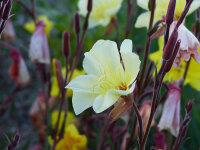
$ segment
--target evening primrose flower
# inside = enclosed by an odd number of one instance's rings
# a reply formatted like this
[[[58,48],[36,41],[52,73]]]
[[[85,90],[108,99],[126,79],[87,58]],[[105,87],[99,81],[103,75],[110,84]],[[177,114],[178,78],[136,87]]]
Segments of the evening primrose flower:
[[[55,76],[53,76],[52,81],[52,83],[50,95],[56,97],[59,95],[60,91],[59,89],[57,80]],[[82,70],[75,69],[72,76],[71,80],[72,80],[78,76],[80,75],[84,75],[86,73],[84,72],[86,71]],[[72,97],[73,91],[70,89],[68,89],[66,93],[67,98],[68,97]],[[64,68],[62,68],[62,73],[63,77],[65,77],[66,71],[66,69]]]
[[[200,91],[200,76],[199,78],[200,70],[200,64],[199,64],[193,59],[192,58],[188,69],[188,70],[186,78],[184,82],[185,85],[188,84],[193,88],[196,90]],[[177,80],[181,78],[183,78],[185,70],[186,64],[186,62],[182,59],[181,58],[181,63],[179,67],[177,68],[176,69],[173,65],[170,71],[165,75],[164,80],[165,81],[167,81],[172,82]],[[159,46],[159,50],[151,54],[150,55],[150,60],[154,61],[157,67],[157,69],[160,69],[161,65],[161,62],[163,50],[164,36],[163,36],[159,38],[158,42]],[[200,52],[200,48],[199,47],[198,52]]]
[[[38,17],[37,18],[36,20],[38,21],[43,20],[45,25],[46,25],[45,28],[45,32],[48,38],[49,36],[51,31],[54,25],[54,24],[51,20],[50,21],[46,15],[42,15]],[[34,32],[36,27],[34,22],[32,21],[24,24],[24,28],[31,33],[33,33]]]
[[[73,93],[72,102],[74,110],[77,115],[79,114],[88,108],[92,106],[95,112],[98,113],[102,112],[111,106],[116,103],[119,98],[124,95],[128,95],[132,93],[135,87],[135,82],[140,66],[140,62],[139,58],[136,54],[132,52],[132,41],[127,39],[122,42],[120,49],[120,55],[116,43],[112,41],[106,40],[101,40],[97,41],[89,52],[85,53],[85,57],[83,63],[83,67],[87,74],[88,75],[83,75],[79,76],[70,82],[66,87],[72,89]],[[121,53],[122,63],[120,57]]]
[[[80,135],[76,127],[74,126],[76,125],[71,124],[69,125],[68,125],[65,131],[64,136],[57,144],[55,148],[55,150],[86,150],[87,140],[86,136],[84,135]]]
[[[92,28],[98,25],[100,25],[104,26],[108,25],[111,19],[116,15],[120,8],[123,0],[93,0],[92,12],[91,13],[89,19],[89,28]],[[87,8],[88,0],[79,0],[78,5],[80,15],[84,16],[84,18],[87,14]]]
[[[147,27],[148,29],[150,17],[150,11],[148,7],[149,0],[137,0],[137,4],[142,8],[146,10],[148,10],[147,11],[141,14],[137,19],[135,26],[137,28],[143,27]],[[154,23],[158,21],[158,20],[162,20],[165,16],[167,12],[168,5],[170,0],[157,0],[156,3],[156,5],[154,17]],[[174,17],[175,20],[178,20],[185,6],[186,2],[186,0],[176,0],[176,5]],[[186,14],[188,15],[190,14],[200,7],[200,1],[198,0],[194,0],[192,3],[188,13]]]

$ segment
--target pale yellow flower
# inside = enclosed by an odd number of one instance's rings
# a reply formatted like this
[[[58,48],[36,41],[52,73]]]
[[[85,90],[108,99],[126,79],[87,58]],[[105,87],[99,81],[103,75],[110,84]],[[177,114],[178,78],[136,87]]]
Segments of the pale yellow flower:
[[[68,84],[66,88],[69,88],[73,90],[73,94],[72,101],[73,107],[76,114],[79,114],[88,108],[92,106],[95,112],[99,113],[105,110],[111,106],[123,95],[128,95],[133,92],[135,86],[135,82],[140,66],[140,62],[139,58],[136,54],[132,52],[132,40],[124,40],[121,46],[120,51],[121,56],[123,65],[121,63],[119,52],[116,43],[112,41],[106,40],[98,40],[89,52],[85,53],[85,57],[83,63],[83,67],[87,74],[88,75],[83,75],[79,76],[73,80]]]
[[[200,75],[199,77],[200,71],[200,64],[199,64],[192,58],[191,57],[191,61],[189,66],[187,75],[186,79],[184,83],[185,85],[188,84],[193,88],[199,91],[200,91]],[[186,63],[182,58],[181,60],[181,64],[178,68],[174,68],[174,66],[172,66],[171,70],[167,73],[164,79],[164,81],[168,81],[171,82],[176,81],[181,78],[183,78],[185,70],[186,64]],[[159,38],[159,50],[151,54],[150,55],[150,60],[154,61],[154,63],[156,63],[158,70],[161,66],[161,62],[163,50],[164,36],[163,36]],[[200,53],[200,48],[198,50]]]
[[[60,91],[58,85],[58,83],[56,77],[57,76],[53,76],[52,78],[52,82],[50,95],[55,97],[59,96]],[[71,80],[73,80],[75,78],[80,75],[84,75],[86,73],[84,72],[86,71],[82,70],[75,69],[72,76]],[[72,97],[73,91],[71,89],[67,89],[66,96],[68,97]],[[62,68],[62,73],[64,79],[66,73],[66,69],[64,68]],[[55,75],[55,71],[54,74]]]
[[[37,20],[38,21],[43,20],[45,25],[45,32],[48,38],[49,36],[51,31],[54,25],[54,24],[51,20],[50,21],[46,15],[42,15],[38,17]],[[35,27],[36,27],[34,22],[32,21],[24,24],[24,28],[31,33],[33,33],[35,31]]]
[[[138,16],[135,26],[137,28],[143,27],[147,27],[148,29],[150,17],[150,12],[148,6],[149,0],[137,0],[137,4],[142,8],[146,10],[148,10],[147,11]],[[167,12],[168,5],[170,0],[156,0],[156,6],[154,18],[154,23],[162,19],[162,16],[165,16]],[[186,2],[186,0],[176,0],[176,5],[175,14],[174,16],[176,20],[179,18],[185,6]],[[194,0],[191,6],[187,15],[191,14],[193,12],[200,7],[200,0]]]
[[[93,5],[91,14],[89,20],[89,28],[92,28],[98,25],[100,25],[104,26],[108,25],[111,19],[116,15],[120,8],[123,0],[93,0]],[[88,0],[79,0],[78,4],[80,16],[81,15],[85,17],[87,14],[87,6]]]

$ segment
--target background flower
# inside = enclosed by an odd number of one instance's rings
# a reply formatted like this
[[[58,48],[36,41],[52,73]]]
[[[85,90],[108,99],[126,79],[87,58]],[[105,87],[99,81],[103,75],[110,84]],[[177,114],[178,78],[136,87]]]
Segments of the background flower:
[[[37,16],[37,21],[43,20],[45,25],[46,25],[45,28],[45,32],[48,38],[50,35],[50,33],[53,27],[54,27],[54,23],[50,20],[49,19],[46,15],[42,15],[38,17]],[[35,24],[32,20],[31,22],[29,22],[24,24],[24,28],[31,33],[33,33],[35,30],[36,25]]]
[[[142,8],[146,10],[148,10],[147,11],[138,16],[135,26],[136,27],[138,28],[143,27],[147,27],[148,29],[150,17],[149,4],[149,0],[137,0],[137,4]],[[162,17],[166,15],[168,6],[170,0],[157,0],[156,2],[156,6],[154,18],[154,23],[158,21],[159,20],[163,19]],[[176,7],[174,17],[177,21],[180,16],[185,6],[186,2],[186,0],[176,0]],[[188,13],[186,14],[188,15],[190,14],[200,7],[200,1],[198,0],[194,0],[190,8]]]
[[[89,20],[89,28],[92,28],[98,25],[100,25],[104,26],[108,25],[111,19],[116,15],[120,8],[123,0],[93,0],[93,6],[91,14]],[[78,5],[79,9],[79,13],[83,16],[85,17],[87,13],[87,6],[88,0],[79,0]]]

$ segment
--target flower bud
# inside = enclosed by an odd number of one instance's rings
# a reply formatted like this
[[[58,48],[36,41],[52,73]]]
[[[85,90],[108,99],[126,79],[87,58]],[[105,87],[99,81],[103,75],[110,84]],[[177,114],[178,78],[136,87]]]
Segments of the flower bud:
[[[147,101],[143,103],[140,109],[140,113],[142,118],[143,123],[143,127],[145,133],[147,126],[151,111],[151,102],[149,101]],[[151,125],[152,126],[155,124],[154,119]]]
[[[36,99],[32,105],[30,111],[29,110],[29,115],[33,123],[37,128],[39,132],[40,140],[44,142],[45,138],[45,125],[43,119],[44,121],[43,117],[45,116],[46,106],[45,101],[45,97],[44,93],[40,92],[42,93],[39,93]],[[48,104],[51,109],[55,103],[56,99],[53,97],[52,97],[48,100]]]
[[[70,55],[70,35],[68,31],[65,31],[63,34],[63,53],[66,58],[68,58]]]
[[[77,35],[80,33],[80,18],[78,13],[76,11],[75,17],[74,15],[75,27],[75,31]]]
[[[179,81],[172,83],[174,84],[169,84],[170,91],[169,89],[169,91],[167,100],[165,102],[162,115],[158,127],[159,125],[160,130],[166,129],[170,131],[172,135],[177,136],[179,131],[180,125],[180,102],[181,92],[181,88],[179,88],[180,82],[181,82],[179,79]]]
[[[44,25],[43,20],[42,20],[37,23],[35,31],[31,38],[30,44],[29,55],[32,61],[36,63],[50,64],[50,59],[49,48],[47,39],[44,28],[45,27],[45,23]]]
[[[177,40],[178,34],[178,33],[177,29],[174,29],[170,37],[168,42],[167,43],[167,44],[164,49],[163,54],[163,58],[162,56],[163,60],[167,60],[166,61],[170,59],[173,53],[174,48]]]
[[[88,12],[91,12],[92,10],[92,4],[93,4],[92,0],[88,0],[88,4],[87,7]]]
[[[161,150],[166,150],[166,141],[165,134],[162,132],[157,132],[156,135],[155,133],[153,137],[156,145],[156,150],[163,149]]]
[[[174,19],[174,15],[176,4],[176,0],[170,0],[168,7],[167,13],[166,16],[166,24],[170,26]]]
[[[13,27],[13,25],[10,19],[7,21],[7,23],[3,31],[2,35],[2,39],[9,41],[15,41],[16,39],[16,35],[15,31]]]
[[[194,103],[191,99],[185,106],[185,108],[188,115],[191,111]]]
[[[165,72],[169,72],[171,69],[173,65],[173,63],[176,64],[177,62],[176,63],[175,59],[177,56],[178,52],[180,48],[181,41],[179,40],[178,40],[174,48],[174,50],[172,56],[169,61],[168,60],[165,66],[164,71]]]
[[[62,73],[61,68],[62,70],[61,64],[57,59],[53,59],[53,68],[55,69],[55,73],[56,75],[57,81],[60,91],[63,91],[63,86],[64,88],[63,82]]]
[[[11,57],[13,61],[10,67],[9,71],[10,77],[14,80],[15,84],[19,86],[23,86],[27,85],[30,81],[30,76],[25,63],[24,60],[21,55],[19,51],[15,49],[12,49],[10,53],[10,57]]]

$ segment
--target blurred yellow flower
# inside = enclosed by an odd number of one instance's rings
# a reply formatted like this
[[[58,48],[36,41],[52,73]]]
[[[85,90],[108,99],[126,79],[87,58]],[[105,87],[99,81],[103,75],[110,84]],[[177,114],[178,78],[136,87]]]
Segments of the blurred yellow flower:
[[[50,21],[46,15],[42,15],[38,17],[37,20],[38,21],[43,20],[45,25],[45,32],[48,38],[49,36],[51,31],[54,25],[54,24],[51,20]],[[32,21],[24,24],[24,28],[31,33],[33,33],[35,31],[35,27],[36,27],[34,22]]]
[[[75,114],[79,114],[88,108],[92,106],[95,112],[98,113],[102,112],[114,104],[123,95],[128,95],[134,91],[135,85],[135,81],[139,71],[140,67],[140,61],[138,55],[132,52],[132,41],[127,39],[122,42],[120,49],[120,54],[119,53],[116,43],[112,41],[106,40],[98,40],[89,52],[85,53],[85,57],[83,63],[83,67],[87,74],[88,75],[83,75],[79,76],[70,82],[66,87],[72,89],[73,93],[72,102]],[[120,55],[123,61],[121,64]]]
[[[89,28],[92,28],[98,25],[100,25],[104,26],[108,25],[111,19],[116,15],[120,8],[123,0],[93,0],[93,6],[91,14],[89,20]],[[88,0],[79,0],[78,4],[80,16],[81,15],[85,17],[87,14],[87,6]]]
[[[58,150],[86,150],[87,139],[85,135],[80,135],[76,127],[73,123],[75,120],[75,116],[70,112],[67,113],[67,118],[64,132],[64,136],[57,144],[55,149]],[[58,113],[59,113],[58,111],[54,111],[51,115],[52,123],[52,127],[56,128],[55,127],[57,121]],[[62,124],[64,120],[64,111],[62,111],[58,130],[60,131]],[[51,146],[53,145],[53,138],[49,136],[48,140]]]
[[[87,139],[85,135],[80,135],[76,127],[72,124],[68,125],[65,131],[63,139],[60,140],[56,146],[55,150],[86,150],[87,143]]]
[[[184,83],[185,85],[188,84],[193,88],[199,91],[200,91],[200,75],[199,77],[200,71],[200,64],[198,64],[192,57],[191,60],[188,70],[188,71],[185,82]],[[174,66],[173,65],[169,73],[167,73],[164,79],[164,81],[168,81],[171,82],[176,81],[181,78],[183,78],[185,70],[186,63],[182,58],[181,60],[181,64],[178,68],[174,68]],[[162,54],[163,50],[164,36],[163,36],[161,37],[160,37],[158,41],[159,41],[159,50],[151,54],[150,55],[150,60],[155,61],[153,62],[157,65],[157,69],[160,69],[161,65]],[[198,50],[200,53],[200,48]]]
[[[67,118],[65,128],[66,131],[67,126],[70,124],[74,123],[75,119],[75,117],[73,113],[68,111],[67,114]],[[51,114],[52,126],[54,128],[55,128],[58,116],[59,111],[55,110],[57,111],[55,111]],[[64,116],[65,112],[63,110],[61,113],[59,125],[58,130],[60,131],[61,128],[64,120]]]
[[[146,10],[148,10],[147,11],[138,16],[135,26],[137,28],[143,27],[147,27],[148,29],[150,17],[150,12],[148,6],[149,0],[137,0],[137,4],[142,8]],[[166,15],[168,6],[170,0],[157,0],[156,2],[156,6],[154,18],[154,23],[162,19],[162,17]],[[176,0],[176,5],[175,14],[174,16],[176,20],[179,18],[185,6],[186,2],[186,0]],[[200,0],[194,0],[191,6],[187,15],[191,14],[193,12],[200,7]]]
[[[56,97],[58,96],[60,92],[59,89],[57,81],[55,74],[55,73],[54,71],[54,76],[52,78],[52,83],[50,95]],[[84,72],[86,71],[82,70],[75,69],[73,73],[72,77],[71,81],[72,80],[78,76],[80,75],[84,75],[86,73]],[[67,89],[66,96],[68,97],[72,97],[73,91],[71,89]],[[62,72],[63,77],[65,77],[66,71],[65,67],[64,69],[63,67]]]

